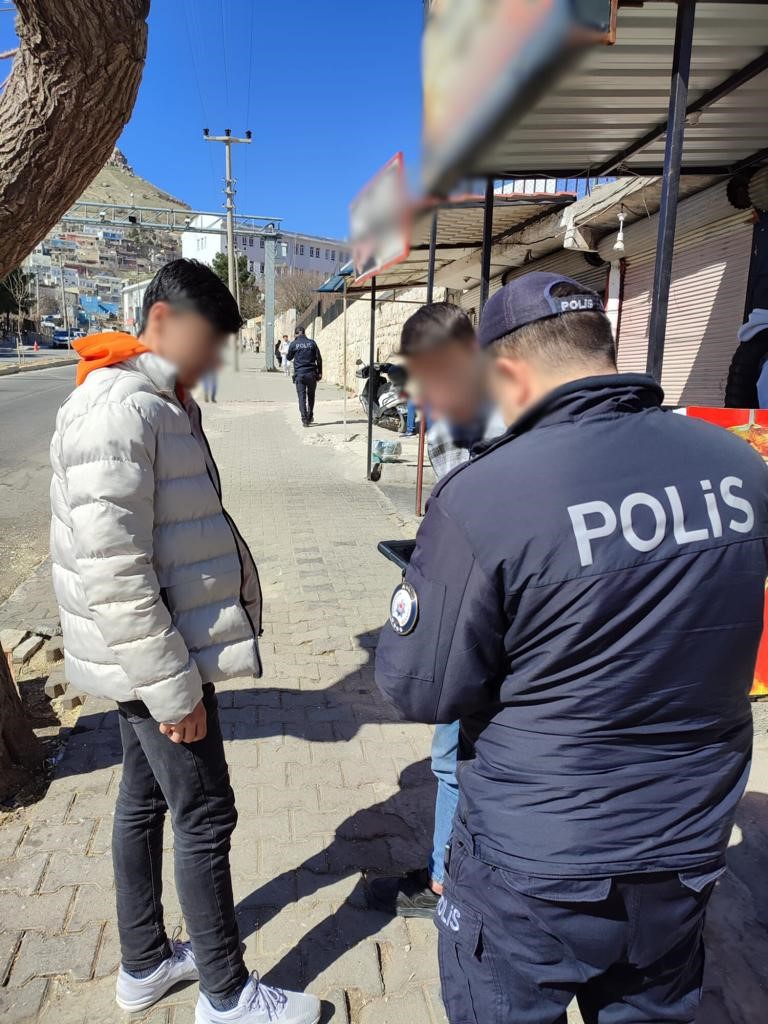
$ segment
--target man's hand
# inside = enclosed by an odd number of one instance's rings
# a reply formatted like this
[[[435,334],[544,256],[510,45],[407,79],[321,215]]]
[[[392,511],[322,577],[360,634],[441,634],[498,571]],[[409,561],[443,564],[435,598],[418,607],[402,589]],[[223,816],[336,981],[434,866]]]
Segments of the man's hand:
[[[192,743],[204,739],[207,732],[207,715],[202,699],[191,712],[176,724],[164,723],[160,724],[159,728],[161,733],[166,736],[174,743]]]

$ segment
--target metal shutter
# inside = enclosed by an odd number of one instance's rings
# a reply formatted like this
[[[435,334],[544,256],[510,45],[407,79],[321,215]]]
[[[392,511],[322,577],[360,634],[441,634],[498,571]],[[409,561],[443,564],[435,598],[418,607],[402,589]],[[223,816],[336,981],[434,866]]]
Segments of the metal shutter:
[[[609,267],[607,263],[596,267],[587,262],[583,253],[562,249],[550,255],[510,271],[507,275],[507,282],[530,272],[537,271],[558,273],[572,278],[604,297],[607,286]]]
[[[743,211],[731,210],[730,215],[714,223],[683,224],[676,236],[662,378],[667,404],[722,406],[728,367],[737,342],[736,333],[742,321],[751,252],[752,224]],[[618,347],[619,371],[645,371],[655,251],[651,250],[627,257]]]
[[[607,286],[609,266],[605,265],[594,267],[587,262],[582,253],[562,249],[550,255],[517,268],[511,269],[507,272],[507,282],[532,271],[542,271],[559,273],[573,278],[603,297]],[[479,309],[480,289],[479,284],[462,293],[460,304],[467,313],[474,311],[473,322],[477,326],[477,313]],[[498,276],[490,281],[489,297],[502,287],[502,277]]]

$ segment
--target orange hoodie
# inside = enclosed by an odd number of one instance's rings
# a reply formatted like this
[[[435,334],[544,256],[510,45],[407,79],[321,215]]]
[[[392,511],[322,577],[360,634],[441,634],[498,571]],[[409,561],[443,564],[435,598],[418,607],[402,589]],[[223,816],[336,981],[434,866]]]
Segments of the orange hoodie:
[[[139,354],[150,351],[140,340],[126,333],[118,332],[106,332],[79,339],[73,343],[73,347],[81,358],[76,369],[76,385],[80,385],[93,370],[119,363]]]

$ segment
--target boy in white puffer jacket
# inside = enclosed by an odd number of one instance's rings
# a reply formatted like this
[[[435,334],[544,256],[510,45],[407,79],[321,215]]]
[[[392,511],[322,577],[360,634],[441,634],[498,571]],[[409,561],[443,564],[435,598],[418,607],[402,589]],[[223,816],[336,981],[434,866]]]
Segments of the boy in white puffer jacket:
[[[230,839],[237,817],[224,752],[213,683],[237,676],[260,676],[261,589],[249,549],[222,506],[219,474],[202,430],[200,412],[188,391],[218,366],[226,339],[242,325],[239,310],[229,291],[209,268],[192,260],[174,260],[160,270],[145,292],[140,338],[114,333],[88,337],[74,344],[82,358],[77,371],[77,387],[59,411],[50,453],[53,465],[51,546],[54,584],[61,616],[68,679],[81,690],[117,700],[123,752],[123,772],[114,820],[113,854],[122,960],[117,983],[117,1001],[126,1011],[144,1011],[179,981],[200,979],[196,1024],[246,1023],[315,1024],[321,1014],[318,999],[265,986],[249,974],[243,959],[235,915],[229,864]],[[191,943],[169,940],[165,930],[161,899],[163,822],[168,809],[173,819],[176,885]]]

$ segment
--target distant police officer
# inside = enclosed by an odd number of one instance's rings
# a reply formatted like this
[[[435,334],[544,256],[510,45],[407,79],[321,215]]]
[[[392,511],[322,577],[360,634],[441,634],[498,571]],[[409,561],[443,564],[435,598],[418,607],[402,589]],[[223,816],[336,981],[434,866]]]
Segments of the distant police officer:
[[[303,328],[299,328],[293,341],[288,348],[286,357],[289,362],[293,362],[295,383],[298,395],[300,413],[303,425],[307,427],[312,424],[317,383],[322,379],[322,358],[319,347],[314,340],[307,337]]]
[[[478,334],[488,354],[493,389],[511,429],[485,453],[437,485],[376,654],[376,680],[383,691],[412,720],[443,723],[461,718],[460,796],[442,897],[437,910],[443,995],[452,1024],[562,1024],[569,1001],[576,995],[586,1020],[603,1024],[694,1021],[703,974],[702,927],[708,899],[724,864],[727,842],[750,766],[752,727],[748,695],[762,626],[768,528],[768,471],[756,452],[725,430],[660,409],[662,391],[648,376],[616,373],[610,326],[598,296],[566,278],[535,272],[504,287],[487,303]]]

